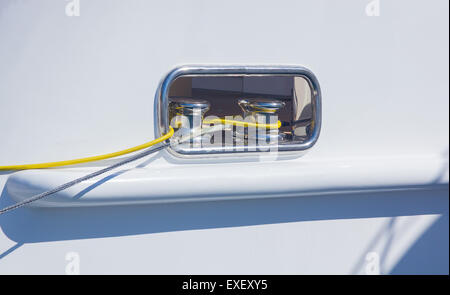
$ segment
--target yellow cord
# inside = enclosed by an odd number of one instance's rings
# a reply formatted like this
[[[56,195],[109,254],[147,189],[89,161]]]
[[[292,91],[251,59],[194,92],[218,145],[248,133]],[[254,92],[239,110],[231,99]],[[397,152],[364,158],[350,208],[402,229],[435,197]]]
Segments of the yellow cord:
[[[220,123],[226,125],[228,124],[237,126],[250,127],[262,128],[273,129],[278,129],[281,127],[281,123],[279,120],[276,124],[271,124],[256,123],[241,121],[235,120],[231,120],[219,118],[216,119],[203,121],[204,124],[213,124]]]
[[[8,166],[0,166],[0,170],[16,170],[37,169],[57,167],[77,164],[90,162],[102,160],[111,158],[127,154],[150,147],[157,144],[162,142],[172,137],[174,133],[173,127],[169,127],[169,132],[166,134],[158,138],[151,141],[135,147],[130,148],[120,151],[112,153],[102,155],[83,158],[71,160],[54,162],[35,164],[16,165]]]
[[[162,142],[172,137],[174,133],[173,127],[169,126],[169,132],[166,134],[156,139],[141,145],[120,151],[112,153],[101,155],[71,160],[34,164],[17,165],[5,166],[0,166],[0,171],[9,170],[16,170],[39,169],[58,167],[78,164],[102,160],[112,158],[130,153],[144,149]],[[207,121],[203,121],[204,124],[215,124],[220,123],[225,125],[227,124],[246,127],[253,127],[266,128],[277,129],[281,127],[281,122],[279,121],[275,124],[267,124],[247,122],[234,120],[222,119],[214,119]]]

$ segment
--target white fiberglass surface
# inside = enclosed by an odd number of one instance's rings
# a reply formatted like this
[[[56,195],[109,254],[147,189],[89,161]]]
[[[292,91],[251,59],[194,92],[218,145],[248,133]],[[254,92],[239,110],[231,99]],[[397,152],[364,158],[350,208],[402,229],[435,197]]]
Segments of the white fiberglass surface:
[[[342,163],[347,182],[383,186],[392,181],[403,181],[411,187],[420,184],[421,190],[372,192],[319,196],[132,206],[80,208],[28,208],[0,217],[0,273],[66,273],[67,260],[74,252],[80,256],[80,273],[374,273],[448,273],[448,1],[380,1],[379,15],[369,16],[366,7],[371,1],[227,1],[222,3],[209,1],[124,1],[80,0],[80,16],[66,15],[66,1],[2,1],[0,7],[0,165],[54,161],[107,153],[143,143],[154,137],[154,100],[159,81],[170,70],[179,64],[299,64],[311,69],[320,81],[323,98],[323,122],[321,135],[316,145],[305,155],[277,163],[287,175],[304,175],[325,187],[339,178],[324,178],[320,168],[329,163]],[[251,166],[266,167],[270,173],[271,161],[248,165],[246,169],[238,169],[247,162],[187,163],[180,164],[162,156],[157,156],[145,167],[153,172],[185,169],[204,178],[223,165],[237,165],[232,174],[243,179],[236,186],[245,190],[263,180],[245,181]],[[8,178],[23,179],[21,172],[0,172],[1,207],[13,202],[4,185]],[[62,169],[61,173],[32,189],[43,189],[72,171]],[[364,163],[373,163],[382,178],[373,178],[373,172]],[[218,180],[217,187],[208,186],[217,192],[230,186]],[[301,179],[290,179],[288,186],[301,188]],[[127,172],[113,178],[126,183]],[[93,169],[106,163],[96,163],[82,169]],[[178,186],[174,177],[172,187]]]

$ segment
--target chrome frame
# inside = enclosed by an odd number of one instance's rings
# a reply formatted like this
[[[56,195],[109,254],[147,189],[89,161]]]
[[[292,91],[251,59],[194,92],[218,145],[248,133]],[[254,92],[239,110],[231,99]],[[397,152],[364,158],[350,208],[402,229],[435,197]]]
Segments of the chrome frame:
[[[169,124],[167,115],[169,110],[169,90],[171,85],[174,80],[182,76],[243,76],[247,75],[258,76],[274,75],[281,76],[301,76],[307,81],[310,87],[314,111],[313,117],[315,124],[311,137],[305,142],[282,144],[278,144],[278,151],[303,151],[311,148],[317,141],[319,137],[321,128],[322,120],[321,92],[319,82],[313,73],[308,69],[301,66],[255,66],[233,65],[187,65],[177,67],[168,73],[159,85],[158,91],[155,97],[155,117],[157,120],[156,136],[158,137],[168,132],[168,128]],[[200,149],[185,153],[180,153],[169,147],[168,149],[171,154],[182,158],[214,155],[217,156],[230,154],[230,151],[221,150],[209,151],[205,148]],[[232,151],[231,154],[248,154],[248,151]],[[256,151],[256,153],[265,153],[260,151]]]

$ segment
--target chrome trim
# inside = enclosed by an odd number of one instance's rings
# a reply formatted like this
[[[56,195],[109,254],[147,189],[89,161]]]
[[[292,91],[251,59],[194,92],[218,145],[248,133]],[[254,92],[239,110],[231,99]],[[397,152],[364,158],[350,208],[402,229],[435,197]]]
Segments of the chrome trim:
[[[258,66],[228,65],[187,65],[177,67],[168,73],[160,85],[155,100],[155,110],[157,122],[156,135],[158,137],[168,132],[168,128],[169,124],[168,119],[164,114],[168,114],[169,109],[169,99],[168,95],[170,87],[173,81],[179,77],[184,76],[228,76],[259,75],[264,76],[269,75],[286,76],[284,75],[295,76],[300,76],[306,79],[311,89],[312,101],[314,104],[314,120],[315,124],[311,136],[307,141],[303,142],[284,144],[278,145],[278,151],[303,151],[312,147],[317,141],[320,134],[322,122],[322,117],[321,92],[319,82],[313,73],[308,69],[301,66],[286,66],[282,65]],[[191,154],[187,153],[182,154],[169,147],[169,151],[176,156],[182,157],[191,156]],[[213,153],[217,156],[223,153],[215,151],[206,152],[202,154],[193,153],[197,156],[207,156]],[[243,154],[249,152],[236,151],[235,154]]]

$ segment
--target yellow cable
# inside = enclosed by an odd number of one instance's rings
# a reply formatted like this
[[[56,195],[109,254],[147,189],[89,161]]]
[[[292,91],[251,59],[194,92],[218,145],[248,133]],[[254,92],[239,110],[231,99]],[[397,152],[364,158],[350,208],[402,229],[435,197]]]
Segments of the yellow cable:
[[[256,123],[241,121],[235,120],[231,120],[219,118],[216,119],[203,121],[204,124],[213,124],[220,123],[225,125],[227,124],[239,126],[248,127],[266,128],[269,129],[279,129],[281,126],[281,122],[279,121],[275,124],[270,124]]]
[[[102,160],[111,158],[131,153],[155,145],[168,139],[173,136],[174,132],[173,128],[169,125],[169,132],[161,137],[141,145],[120,151],[112,153],[102,155],[83,158],[63,161],[53,162],[34,164],[14,165],[8,166],[0,166],[0,171],[9,170],[16,170],[39,169],[58,167],[78,164]],[[246,127],[251,127],[268,128],[277,129],[281,127],[281,122],[279,121],[275,124],[267,124],[247,122],[234,120],[222,119],[215,119],[207,121],[203,121],[204,124],[217,124],[215,123],[227,124]]]
[[[102,160],[111,158],[131,153],[140,150],[144,149],[162,142],[168,139],[173,136],[174,132],[173,128],[169,126],[169,132],[166,134],[158,138],[151,141],[135,147],[112,153],[102,155],[70,160],[54,162],[34,164],[17,165],[5,166],[0,166],[0,170],[16,170],[37,169],[57,167],[77,164],[90,162]]]

